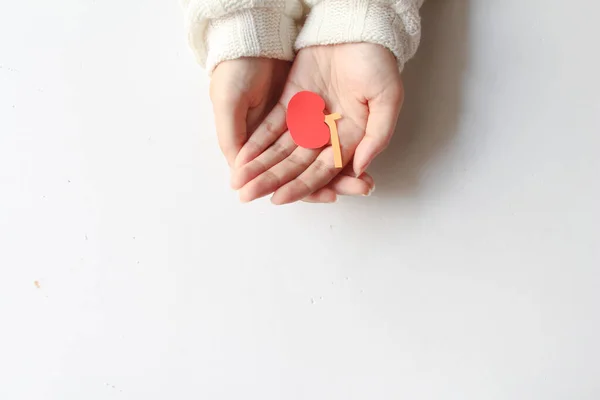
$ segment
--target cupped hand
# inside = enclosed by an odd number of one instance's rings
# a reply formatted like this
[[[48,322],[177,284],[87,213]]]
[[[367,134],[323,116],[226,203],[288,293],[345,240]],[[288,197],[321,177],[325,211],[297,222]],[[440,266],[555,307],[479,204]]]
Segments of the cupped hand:
[[[240,191],[241,201],[250,201],[274,192],[272,203],[283,204],[297,201],[320,191],[324,187],[348,175],[362,177],[366,169],[375,157],[386,148],[393,134],[402,104],[404,95],[400,74],[395,57],[385,47],[367,43],[355,43],[329,46],[316,46],[300,50],[292,67],[280,100],[239,152],[235,162],[241,166],[232,176],[232,186]],[[304,90],[315,92],[324,98],[328,113],[340,113],[342,117],[337,124],[345,167],[342,174],[334,166],[332,146],[316,150],[301,148],[295,144],[285,126],[286,107],[293,95]]]
[[[279,121],[277,126],[272,126],[267,123],[260,124],[278,103],[289,72],[291,63],[285,61],[263,58],[243,58],[220,63],[213,72],[211,80],[210,95],[212,102],[219,145],[230,167],[235,171],[241,164],[237,156],[245,144],[255,142],[254,136],[262,137],[268,132],[285,129],[285,120]],[[365,187],[373,188],[373,179],[366,174],[358,179],[346,175],[320,190],[302,197],[307,201],[318,202],[331,202],[336,200],[337,194],[355,195],[364,193]]]

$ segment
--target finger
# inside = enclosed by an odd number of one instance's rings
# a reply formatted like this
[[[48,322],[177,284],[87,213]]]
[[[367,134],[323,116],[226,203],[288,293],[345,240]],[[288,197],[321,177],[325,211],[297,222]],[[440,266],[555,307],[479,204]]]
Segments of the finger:
[[[360,179],[364,181],[369,185],[371,193],[372,192],[373,192],[375,188],[375,181],[373,177],[369,174],[365,172],[359,176],[358,179]]]
[[[248,105],[241,99],[221,97],[216,96],[213,100],[213,107],[218,140],[219,145],[230,167],[234,165],[236,157],[243,146],[247,138],[246,127],[246,121],[248,110]]]
[[[337,195],[335,191],[331,188],[325,187],[310,195],[303,199],[302,201],[309,203],[333,203],[337,201]]]
[[[338,195],[353,196],[366,196],[370,195],[375,185],[367,180],[363,178],[364,179],[343,175],[339,175],[335,177],[327,187],[333,189]],[[372,181],[372,177],[370,180]]]
[[[354,174],[351,161],[342,171],[339,175],[334,178],[327,186],[335,189],[337,194],[353,196],[358,195],[370,195],[375,187],[375,182],[371,175],[366,172],[357,177]]]
[[[389,144],[394,132],[402,105],[403,97],[403,92],[401,84],[397,89],[390,89],[386,95],[369,102],[369,114],[366,127],[365,135],[359,144],[354,155],[353,167],[357,177],[366,170],[376,156],[382,152]]]
[[[320,189],[306,197],[301,201],[314,203],[329,202],[334,198],[329,194],[332,190],[336,195],[335,201],[337,201],[337,195],[354,196],[369,196],[375,189],[375,183],[373,178],[369,174],[364,173],[358,178],[348,175],[348,173],[353,174],[351,170],[346,169],[335,178],[324,188]]]
[[[375,187],[375,182],[372,176],[366,172],[357,177],[356,176],[353,170],[352,166],[352,162],[351,160],[342,171],[340,174],[341,175],[349,176],[355,178],[363,180],[371,187]]]
[[[249,162],[265,151],[270,146],[286,131],[286,110],[281,103],[277,103],[272,110],[257,128],[250,136],[247,141],[241,149],[234,163],[237,168]]]
[[[277,189],[271,199],[272,203],[279,205],[285,204],[301,200],[326,185],[337,175],[342,171],[335,168],[333,164],[333,149],[329,147],[320,152],[319,156],[295,179]]]
[[[239,168],[234,169],[231,178],[231,186],[234,190],[238,190],[254,179],[279,163],[289,156],[294,150],[297,147],[288,133],[286,133],[261,154],[257,157]]]
[[[249,202],[272,193],[296,178],[308,169],[312,165],[319,155],[319,150],[306,149],[297,147],[289,156],[279,163],[266,171],[245,185],[240,190],[239,194],[241,202]],[[315,188],[298,199],[298,200],[317,190]]]

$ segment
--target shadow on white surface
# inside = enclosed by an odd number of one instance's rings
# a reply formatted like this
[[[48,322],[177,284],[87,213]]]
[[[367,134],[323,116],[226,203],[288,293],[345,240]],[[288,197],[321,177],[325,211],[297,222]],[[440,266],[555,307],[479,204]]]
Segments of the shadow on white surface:
[[[423,172],[430,163],[440,162],[440,157],[459,131],[462,94],[461,88],[468,59],[469,35],[469,0],[446,1],[440,0],[426,1],[422,9],[422,38],[420,47],[414,59],[407,64],[403,73],[403,79],[405,87],[405,102],[393,141],[389,147],[374,163],[370,171],[377,181],[377,196],[386,198],[415,195],[418,191],[423,179]]]

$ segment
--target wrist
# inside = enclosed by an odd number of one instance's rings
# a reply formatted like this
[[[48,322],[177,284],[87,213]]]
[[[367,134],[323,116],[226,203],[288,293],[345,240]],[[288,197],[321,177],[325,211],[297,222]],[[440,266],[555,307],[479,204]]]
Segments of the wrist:
[[[294,43],[298,34],[295,21],[290,17],[276,9],[256,8],[240,11],[209,21],[207,28],[206,56],[205,63],[210,74],[220,62],[246,57],[254,57],[269,58],[292,61],[294,57]]]
[[[417,7],[400,7],[393,2],[386,4],[380,0],[322,0],[313,7],[294,45],[297,50],[311,46],[366,42],[380,45],[390,50],[396,58],[399,68],[402,69],[405,62],[413,56],[418,46],[420,38],[420,22]]]

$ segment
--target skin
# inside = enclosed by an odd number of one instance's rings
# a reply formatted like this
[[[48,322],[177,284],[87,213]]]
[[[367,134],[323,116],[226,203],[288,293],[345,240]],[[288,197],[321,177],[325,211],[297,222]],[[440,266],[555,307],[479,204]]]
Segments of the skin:
[[[240,150],[247,145],[246,155],[252,153],[253,146],[265,136],[271,136],[270,132],[285,132],[285,118],[272,122],[264,119],[276,107],[290,70],[291,63],[279,60],[263,58],[244,58],[225,62],[218,65],[212,74],[210,93],[214,113],[219,145],[232,171],[232,187],[237,190],[241,188],[239,171],[247,162],[253,160],[245,157],[239,157]],[[336,201],[338,195],[367,195],[374,189],[374,181],[371,176],[365,173],[358,177],[354,177],[351,170],[347,169],[338,177],[319,189],[305,195],[301,200],[309,202],[329,203]],[[242,195],[242,201],[246,200]]]
[[[404,96],[401,79],[394,56],[386,49],[378,45],[362,43],[328,46],[318,46],[302,49],[297,56],[278,101],[273,101],[275,89],[287,74],[275,67],[267,74],[248,71],[229,82],[234,94],[227,94],[221,85],[211,92],[213,97],[222,96],[226,101],[217,102],[233,110],[233,116],[219,120],[218,115],[225,113],[225,108],[215,108],[218,130],[237,133],[219,137],[221,148],[232,166],[232,188],[239,190],[241,201],[251,201],[274,192],[271,201],[275,204],[286,204],[304,199],[310,201],[329,201],[338,194],[368,194],[372,189],[374,180],[364,172],[375,157],[386,148],[393,134]],[[343,159],[346,164],[343,170],[334,168],[331,146],[316,150],[300,148],[294,144],[285,125],[286,106],[293,95],[302,90],[313,91],[323,97],[331,112],[340,113],[343,117],[338,123]],[[265,86],[272,89],[267,96],[256,94],[265,92]],[[262,121],[252,130],[255,121]],[[235,93],[245,93],[241,98]],[[247,137],[246,131],[254,133]]]

